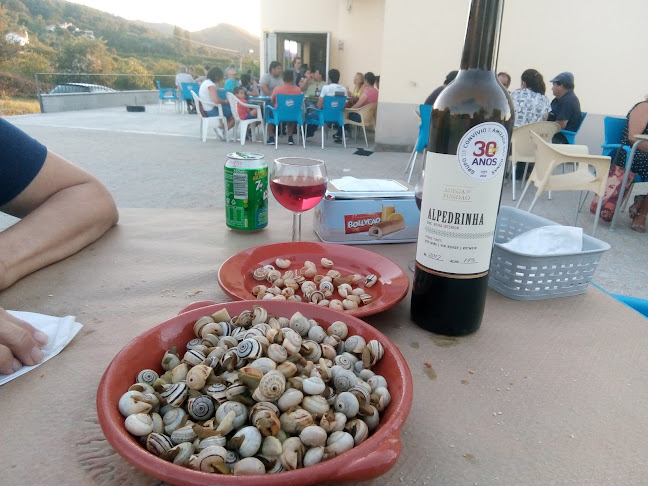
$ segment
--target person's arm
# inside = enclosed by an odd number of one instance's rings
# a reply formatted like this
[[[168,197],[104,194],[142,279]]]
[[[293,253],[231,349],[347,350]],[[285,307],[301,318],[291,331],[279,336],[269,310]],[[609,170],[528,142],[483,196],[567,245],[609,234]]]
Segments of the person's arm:
[[[556,124],[557,122],[560,126],[562,131],[563,130],[564,130],[568,121],[569,120],[556,120]]]
[[[0,207],[0,211],[23,219],[0,233],[0,290],[8,287],[21,278],[41,268],[70,256],[99,238],[118,221],[118,213],[113,199],[107,190],[96,178],[52,152],[48,151],[44,164],[38,174],[24,190],[12,200]]]
[[[643,134],[648,124],[648,102],[643,102],[638,105],[631,111],[628,123],[628,138],[632,145],[638,140],[634,135]],[[648,141],[642,141],[637,148],[642,151],[648,152]]]
[[[365,91],[363,91],[358,100],[351,108],[360,108],[365,105],[368,97]]]
[[[218,95],[217,87],[215,86],[209,86],[208,88],[212,102],[215,104],[219,104],[221,105],[228,104],[230,103],[226,100],[220,99]]]
[[[260,80],[260,82],[261,92],[266,96],[271,96],[272,92],[270,89],[269,84],[270,79],[264,75]]]
[[[253,89],[249,90],[248,91],[248,95],[255,96],[259,96],[259,92],[258,85],[256,81],[252,81],[252,83]]]

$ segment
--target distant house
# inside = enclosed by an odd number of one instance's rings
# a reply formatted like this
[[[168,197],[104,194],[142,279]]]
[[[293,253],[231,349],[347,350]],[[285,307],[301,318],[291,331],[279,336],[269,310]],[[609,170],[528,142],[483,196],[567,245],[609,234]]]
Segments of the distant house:
[[[5,39],[7,43],[15,44],[19,44],[20,46],[24,46],[30,43],[27,31],[21,34],[12,32],[5,35]]]
[[[54,24],[50,24],[46,26],[46,30],[50,32],[54,32],[56,28],[56,25]]]
[[[83,33],[85,36],[91,39],[95,39],[95,38],[94,34],[92,30],[84,30]]]

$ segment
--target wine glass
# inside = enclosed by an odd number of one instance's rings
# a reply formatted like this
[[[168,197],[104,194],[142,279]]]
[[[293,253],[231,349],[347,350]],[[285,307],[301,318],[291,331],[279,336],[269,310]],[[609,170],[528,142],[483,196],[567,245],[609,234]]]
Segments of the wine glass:
[[[414,190],[415,202],[420,212],[421,209],[422,195],[424,182],[425,172],[425,168],[423,168],[420,178],[415,186]],[[414,272],[416,263],[416,260],[412,260],[407,264],[410,271]]]
[[[301,241],[301,213],[315,207],[325,194],[328,181],[326,168],[323,160],[295,157],[284,157],[275,159],[271,171],[270,186],[275,199],[284,207],[293,212],[293,222],[292,241]]]

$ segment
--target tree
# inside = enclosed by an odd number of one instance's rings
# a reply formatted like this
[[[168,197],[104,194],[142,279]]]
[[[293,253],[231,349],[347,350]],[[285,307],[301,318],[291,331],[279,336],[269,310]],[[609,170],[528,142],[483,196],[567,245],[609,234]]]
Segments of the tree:
[[[102,40],[85,38],[71,38],[69,42],[63,43],[62,48],[57,59],[58,70],[61,72],[76,73],[89,73],[93,74],[108,73],[114,73],[115,63],[111,55]]]
[[[118,76],[113,85],[114,88],[120,90],[147,89],[154,89],[153,76],[141,76],[144,75],[148,75],[149,73],[143,65],[136,59],[131,57],[127,59],[121,59],[117,65],[117,72],[121,74],[130,74],[134,76]]]

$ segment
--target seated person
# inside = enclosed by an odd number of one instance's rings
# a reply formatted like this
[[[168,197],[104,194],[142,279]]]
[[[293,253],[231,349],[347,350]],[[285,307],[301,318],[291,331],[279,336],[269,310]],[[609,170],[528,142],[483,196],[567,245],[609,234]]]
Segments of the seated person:
[[[237,109],[238,115],[241,120],[253,119],[257,118],[257,108],[252,109],[243,105],[244,104],[237,104]],[[234,87],[233,94],[243,103],[247,103],[247,98],[245,93],[245,89],[241,86]]]
[[[228,101],[219,98],[217,85],[223,80],[223,73],[221,69],[217,67],[213,67],[208,72],[205,80],[201,85],[199,91],[199,97],[206,117],[212,117],[219,116],[219,109],[217,105],[221,105],[223,114],[227,120],[227,126],[228,130],[234,126],[235,122]],[[219,125],[215,129],[219,137],[225,140],[225,135]]]
[[[192,76],[192,77],[195,81],[196,78],[196,75],[195,68],[191,66],[190,65],[187,69],[187,73]]]
[[[271,96],[274,89],[279,86],[283,84],[281,75],[282,73],[282,65],[277,61],[272,61],[269,66],[269,71],[261,76],[259,83],[261,90],[262,96]]]
[[[347,96],[347,92],[345,87],[339,84],[340,72],[336,69],[330,69],[328,75],[329,83],[322,87],[317,104],[317,109],[322,109],[323,105],[323,96],[335,96],[339,94],[343,96]],[[307,124],[307,137],[312,137],[317,129],[317,125],[311,124]],[[308,110],[311,112],[307,114],[307,118],[316,119],[317,114],[311,110]]]
[[[259,96],[260,92],[256,80],[252,79],[248,73],[241,75],[240,83],[245,92],[245,97],[254,96]]]
[[[236,68],[231,66],[226,69],[226,73],[227,78],[224,85],[225,92],[233,92],[234,87],[241,85],[236,78]]]
[[[359,98],[350,108],[355,109],[361,108],[365,105],[378,102],[379,91],[375,87],[375,76],[372,72],[368,72],[363,75],[364,85]],[[338,127],[338,131],[334,136],[334,141],[337,143],[342,143],[342,132],[341,127]],[[360,122],[361,118],[360,114],[351,112],[352,113],[348,113],[348,118],[353,121]],[[349,130],[349,124],[345,125],[345,130]]]
[[[640,134],[648,135],[648,99],[637,104],[628,112],[627,117],[628,122],[625,125],[622,134],[620,144],[631,146],[639,140],[634,136]],[[648,214],[648,196],[644,195],[638,195],[634,197],[634,202],[629,210],[632,220],[631,229],[641,233],[646,233],[646,217]],[[648,181],[648,141],[642,141],[638,145],[631,164],[630,170],[641,177],[642,182]],[[612,158],[615,164],[625,168],[627,153],[623,150],[619,150],[618,156]]]
[[[433,106],[437,98],[444,89],[457,77],[458,71],[450,71],[446,76],[444,81],[442,85],[433,90],[431,94],[425,100],[424,104],[428,105]]]
[[[579,99],[574,92],[574,77],[572,73],[568,72],[562,72],[550,81],[552,84],[552,92],[555,97],[551,104],[551,110],[548,117],[548,121],[555,121],[560,125],[561,129],[575,132],[579,129],[581,122],[581,111]],[[564,134],[557,132],[552,139],[552,143],[568,144],[568,141]]]
[[[277,107],[277,94],[298,95],[302,94],[301,89],[297,86],[294,85],[294,73],[292,70],[283,71],[283,78],[284,84],[276,87],[272,92],[271,99],[272,106]],[[293,134],[296,127],[296,122],[288,122],[287,124],[288,140],[288,145],[294,145]],[[267,144],[275,144],[275,125],[271,123],[268,123],[268,137]]]
[[[508,73],[504,72],[501,72],[497,74],[498,81],[504,86],[504,87],[507,91],[509,89],[511,82],[511,77]]]
[[[311,76],[307,82],[302,86],[302,90],[306,97],[318,97],[322,89],[327,83],[322,79],[322,75],[320,69],[316,69],[311,71]]]
[[[360,97],[361,93],[365,86],[365,78],[363,73],[357,72],[354,77],[353,87],[347,88],[349,94],[349,98],[347,102],[347,106],[349,107],[353,105],[357,102]]]
[[[545,120],[547,119],[550,109],[550,103],[548,99],[544,94],[546,90],[545,84],[542,76],[536,69],[527,69],[522,73],[521,80],[521,88],[514,91],[511,95],[514,104],[515,120],[514,128],[517,127]]]
[[[118,213],[113,199],[107,190],[95,177],[50,151],[44,146],[4,119],[0,119],[0,210],[22,220],[0,233],[0,290],[7,288],[21,278],[46,266],[59,261],[77,252],[100,237],[118,221]],[[34,365],[41,361],[43,354],[41,349],[47,342],[48,337],[25,322],[11,316],[0,307],[0,374],[11,374],[25,365]]]
[[[178,66],[178,72],[175,78],[175,83],[180,97],[182,93],[182,83],[193,83],[194,79],[192,75],[187,72],[187,68],[184,66]],[[196,109],[194,105],[194,99],[187,99],[186,102],[189,113],[196,113]]]

